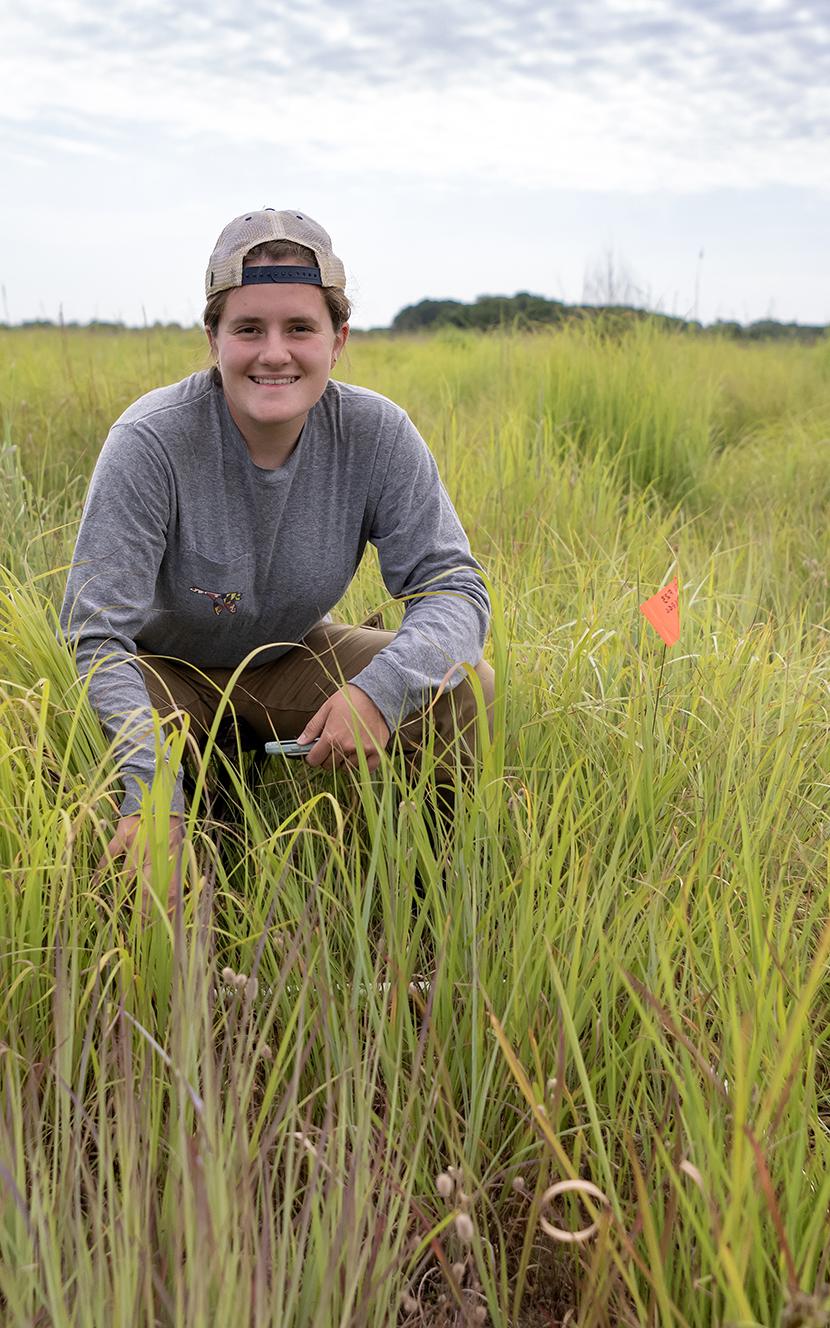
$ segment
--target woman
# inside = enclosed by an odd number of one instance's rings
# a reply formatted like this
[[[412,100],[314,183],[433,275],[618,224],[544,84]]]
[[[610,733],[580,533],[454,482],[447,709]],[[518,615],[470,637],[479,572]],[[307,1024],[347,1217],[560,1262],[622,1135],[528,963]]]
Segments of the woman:
[[[151,706],[166,720],[187,713],[196,739],[210,728],[222,691],[236,667],[251,655],[231,695],[233,714],[257,745],[275,737],[314,743],[306,762],[329,770],[356,761],[360,744],[373,771],[396,729],[408,760],[417,761],[423,739],[423,712],[444,685],[429,715],[444,757],[436,776],[449,807],[456,766],[449,752],[458,733],[463,767],[471,770],[475,757],[475,695],[460,662],[472,662],[482,683],[492,733],[493,670],[481,658],[490,616],[489,598],[470,547],[427,446],[403,410],[375,392],[333,381],[329,376],[348,339],[350,307],[345,294],[345,271],[322,227],[300,212],[266,209],[231,220],[219,237],[207,270],[204,321],[214,367],[142,396],[113,424],[91,478],[61,614],[62,628],[76,647],[78,667],[107,734],[117,738],[125,792],[108,858],[129,854],[137,833],[143,787],[152,781],[155,762]],[[335,625],[329,616],[358,569],[367,541],[375,545],[387,590],[408,602],[399,632]],[[179,828],[185,804],[179,770],[171,807]]]

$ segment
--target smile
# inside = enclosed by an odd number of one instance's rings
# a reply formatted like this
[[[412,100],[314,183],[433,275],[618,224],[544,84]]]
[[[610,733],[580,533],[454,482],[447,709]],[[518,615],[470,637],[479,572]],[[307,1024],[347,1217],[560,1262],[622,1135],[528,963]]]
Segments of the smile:
[[[298,376],[274,377],[263,377],[251,376],[251,380],[258,385],[271,386],[285,386],[290,385],[298,381]]]

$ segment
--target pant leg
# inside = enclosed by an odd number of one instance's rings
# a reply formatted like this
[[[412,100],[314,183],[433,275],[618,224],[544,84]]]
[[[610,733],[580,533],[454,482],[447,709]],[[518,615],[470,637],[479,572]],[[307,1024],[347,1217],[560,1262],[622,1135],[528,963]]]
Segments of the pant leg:
[[[393,641],[396,633],[364,625],[319,624],[297,645],[274,662],[246,669],[234,690],[233,699],[237,714],[245,719],[264,742],[275,737],[295,737],[326,700],[362,671],[378,652]],[[458,745],[461,769],[472,770],[477,759],[477,698],[466,676],[460,683],[432,698],[426,709],[406,718],[397,731],[404,754],[412,764],[421,757],[428,728],[434,732],[434,754],[443,781],[456,781],[455,749]],[[495,677],[492,667],[482,659],[475,666],[484,696],[489,731],[492,739]]]
[[[359,626],[320,623],[301,642],[273,662],[245,669],[235,685],[228,706],[229,722],[235,726],[230,738],[240,737],[243,746],[259,745],[274,738],[296,738],[312,715],[393,640],[396,633],[363,623]],[[411,774],[417,769],[424,754],[427,735],[431,728],[434,743],[436,836],[431,836],[436,851],[453,830],[459,768],[465,781],[473,774],[477,759],[477,699],[468,678],[432,697],[426,708],[405,719],[395,735]],[[231,675],[231,670],[199,670],[185,664],[139,655],[152,703],[162,715],[175,721],[183,712],[191,716],[191,731],[197,746],[210,728],[221,695]],[[482,659],[475,666],[484,697],[489,734],[492,740],[495,679],[493,668]]]
[[[216,680],[207,676],[201,671],[183,661],[174,661],[161,657],[139,654],[136,659],[141,667],[151,704],[163,721],[180,724],[186,714],[190,719],[190,732],[199,747],[207,735],[215,716],[222,689]]]
[[[189,730],[197,747],[201,748],[214,720],[219,703],[234,669],[200,668],[186,661],[139,653],[137,660],[142,669],[151,704],[163,720],[178,724],[186,714],[190,721]],[[324,668],[321,686],[310,694],[318,698],[310,709],[294,711],[290,706],[272,706],[266,714],[259,699],[260,689],[268,702],[274,690],[268,688],[271,670],[278,669],[281,661],[245,670],[224,705],[225,742],[218,734],[217,746],[232,752],[237,746],[229,737],[239,737],[243,751],[258,749],[263,741],[297,736],[306,721],[333,692],[343,685],[343,679],[335,683]],[[358,629],[383,626],[381,613],[376,613],[367,618]],[[277,684],[277,694],[286,694],[283,685]]]
[[[208,736],[232,672],[228,669],[201,670],[183,661],[154,656],[138,655],[150,701],[165,726],[181,726],[185,717],[189,719],[188,734],[183,754],[183,783],[186,802],[190,802],[201,765]],[[259,744],[244,721],[237,717],[232,699],[225,703],[213,748],[233,759],[239,750],[247,750]],[[235,798],[223,766],[213,766],[202,796],[210,814],[218,818],[234,817]]]
[[[233,694],[237,711],[264,742],[273,737],[296,737],[323,702],[363,669],[377,653],[393,640],[396,633],[364,625],[319,624],[295,647],[274,662],[246,670]],[[436,853],[454,829],[459,766],[464,780],[470,779],[477,763],[477,697],[467,676],[462,682],[432,698],[427,707],[404,720],[396,734],[410,774],[416,770],[423,758],[428,731],[432,729],[435,794],[433,812],[436,833],[430,835]],[[492,740],[495,679],[493,668],[482,659],[474,667],[482,686],[489,733]]]

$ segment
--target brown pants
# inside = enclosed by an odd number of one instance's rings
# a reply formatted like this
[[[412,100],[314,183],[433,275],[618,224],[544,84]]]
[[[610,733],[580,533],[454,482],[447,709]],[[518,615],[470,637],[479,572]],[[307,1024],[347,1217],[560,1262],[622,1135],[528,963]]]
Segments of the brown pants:
[[[295,739],[325,700],[358,674],[382,648],[392,641],[396,633],[371,625],[379,619],[371,618],[361,625],[319,624],[298,644],[272,663],[245,668],[233,688],[227,710],[231,741],[220,744],[227,750],[235,750],[236,741],[231,728],[236,723],[242,748],[260,747],[270,739]],[[407,717],[389,742],[399,742],[410,771],[419,763],[429,724],[434,734],[435,781],[446,816],[451,814],[458,762],[466,778],[476,765],[476,695],[467,677],[450,691],[444,690],[430,707]],[[197,669],[180,661],[139,655],[151,701],[163,719],[175,720],[182,711],[190,716],[192,734],[198,744],[210,729],[221,696],[234,670],[226,669]],[[491,666],[482,659],[475,666],[485,701],[489,731],[492,739],[495,674]]]

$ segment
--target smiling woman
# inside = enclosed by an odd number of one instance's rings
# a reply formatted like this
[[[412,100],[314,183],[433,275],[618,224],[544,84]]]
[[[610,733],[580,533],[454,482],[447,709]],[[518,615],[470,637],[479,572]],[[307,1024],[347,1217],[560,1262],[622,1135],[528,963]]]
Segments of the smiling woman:
[[[266,468],[281,466],[293,451],[311,407],[319,400],[349,333],[345,322],[336,330],[320,287],[276,281],[252,283],[226,292],[220,315],[213,326],[206,324],[207,336],[217,365],[228,408],[256,463]],[[260,272],[291,271],[292,256],[274,260],[263,254],[243,266],[243,280]]]
[[[208,732],[233,674],[243,666],[228,694],[228,719],[245,746],[285,738],[311,743],[307,764],[331,770],[364,759],[375,772],[394,731],[409,766],[419,765],[432,729],[437,830],[442,841],[451,829],[457,772],[472,773],[476,762],[477,698],[463,665],[478,674],[491,733],[495,675],[482,656],[491,606],[478,563],[425,442],[403,410],[382,395],[329,378],[349,334],[344,268],[325,229],[300,212],[265,209],[233,219],[219,237],[206,271],[204,324],[215,366],[139,398],[112,426],[92,475],[60,619],[101,722],[116,746],[125,788],[119,821],[104,857],[132,856],[144,793],[155,775],[154,711],[163,724],[187,721],[197,747]],[[408,603],[399,632],[332,624],[329,612],[346,592],[369,541],[376,546],[386,588]],[[173,845],[181,839],[184,795],[181,769],[172,793]]]
[[[309,409],[319,398],[347,338],[350,304],[340,284],[326,285],[315,248],[291,238],[268,240],[250,247],[242,258],[241,285],[218,288],[229,252],[235,253],[256,213],[229,223],[217,242],[205,281],[210,292],[202,318],[230,411],[256,461],[267,469],[282,465],[295,446]],[[319,244],[323,231],[301,213],[287,213],[293,234]],[[323,258],[326,280],[346,283],[341,262],[332,254]]]

